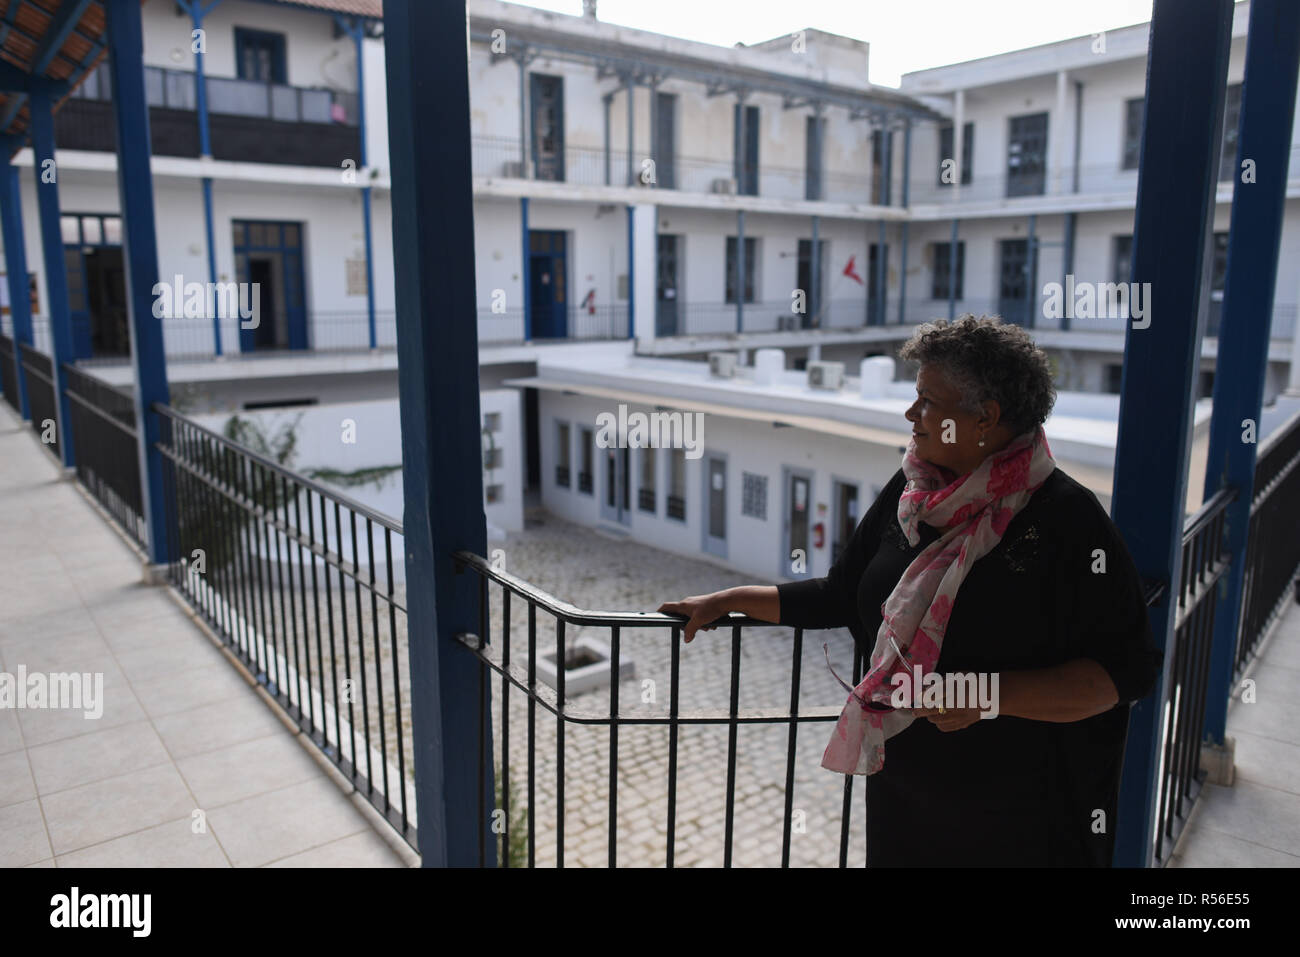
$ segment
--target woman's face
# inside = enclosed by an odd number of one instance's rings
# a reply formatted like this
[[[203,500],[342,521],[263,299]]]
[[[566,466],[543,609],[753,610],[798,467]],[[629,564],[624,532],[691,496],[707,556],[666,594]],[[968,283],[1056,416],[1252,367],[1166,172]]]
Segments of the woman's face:
[[[960,474],[973,471],[992,450],[988,435],[984,447],[978,446],[981,415],[968,412],[961,408],[961,396],[940,369],[922,363],[916,379],[917,399],[904,415],[913,425],[913,438],[917,455],[922,459]]]

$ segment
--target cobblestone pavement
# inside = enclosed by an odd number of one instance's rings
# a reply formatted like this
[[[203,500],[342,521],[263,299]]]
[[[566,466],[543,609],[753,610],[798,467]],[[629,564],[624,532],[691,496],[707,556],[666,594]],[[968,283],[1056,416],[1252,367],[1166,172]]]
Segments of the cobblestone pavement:
[[[562,600],[588,611],[654,611],[662,602],[755,581],[705,561],[688,559],[582,527],[537,509],[524,532],[491,547],[503,549],[504,569]],[[741,724],[737,730],[733,866],[780,865],[789,731],[788,716],[792,686],[793,629],[774,626],[743,629],[739,650],[739,711],[771,710],[775,723]],[[661,866],[667,861],[669,732],[665,725],[623,724],[617,734],[617,863],[621,866]],[[682,726],[678,738],[674,865],[722,866],[724,858],[729,726],[725,723]],[[607,866],[608,860],[611,729],[569,721],[564,728],[564,865]],[[835,866],[839,859],[844,777],[819,767],[832,722],[800,722],[796,739],[790,860],[792,866]],[[620,682],[619,716],[626,722],[669,713],[672,632],[663,628],[623,628],[620,653],[635,662],[635,673]],[[702,632],[680,652],[679,708],[683,716],[696,709],[728,713],[733,639],[729,631]],[[555,716],[540,705],[535,707],[535,775],[533,801],[538,866],[557,863],[556,811],[558,752]],[[853,642],[846,629],[806,632],[801,663],[800,709],[838,709],[846,696],[827,669],[822,645],[827,643],[837,672],[850,673]],[[513,822],[522,823],[520,803],[527,803],[528,704],[522,691],[508,691]],[[513,664],[526,666],[528,609],[516,596],[511,601],[510,653]],[[854,779],[848,862],[860,866],[864,853],[862,781]],[[567,709],[609,717],[611,695],[607,687],[568,697]],[[489,596],[491,641],[499,654],[502,648],[501,589],[493,585]],[[492,682],[494,758],[500,764],[502,752],[501,681]],[[555,647],[555,618],[537,611],[538,656]],[[585,636],[609,642],[609,627],[568,626],[565,637],[571,643]]]

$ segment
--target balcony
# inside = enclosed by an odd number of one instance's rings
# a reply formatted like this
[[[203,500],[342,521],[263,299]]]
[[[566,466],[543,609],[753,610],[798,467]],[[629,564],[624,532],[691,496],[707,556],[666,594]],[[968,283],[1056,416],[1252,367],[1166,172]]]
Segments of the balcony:
[[[178,851],[144,846],[133,831],[188,826],[191,804],[170,798],[173,776],[197,777],[226,849],[186,841],[185,859],[237,866],[270,862],[392,866],[409,859],[416,841],[402,525],[164,407],[157,407],[172,552],[161,590],[135,585],[143,530],[131,399],[69,367],[68,394],[82,499],[44,476],[56,466],[40,439],[4,408],[4,526],[24,537],[0,619],[0,655],[46,667],[103,659],[107,680],[132,684],[115,692],[109,722],[88,733],[67,713],[20,718],[35,777],[31,800],[44,801],[48,840],[37,817],[14,819],[21,839],[1,842],[10,863],[113,861],[139,864]],[[455,562],[478,581],[480,627],[458,639],[479,662],[480,735],[461,744],[498,757],[498,795],[482,804],[505,812],[500,854],[511,865],[859,866],[864,832],[857,782],[813,770],[841,695],[803,631],[734,616],[717,622],[724,630],[685,652],[679,619],[653,613],[586,611],[471,553],[457,552]],[[1213,863],[1224,834],[1203,831],[1178,842],[1197,795],[1217,793],[1196,760],[1218,581],[1223,574],[1224,491],[1186,521],[1165,726],[1155,854],[1158,863]],[[1256,669],[1296,651],[1300,610],[1286,610],[1297,553],[1292,528],[1300,495],[1300,419],[1260,450],[1244,612],[1234,660],[1239,673],[1251,666],[1258,644],[1281,615],[1279,637]],[[607,643],[612,677],[626,655],[639,663],[635,685],[576,696],[536,681],[536,656],[583,637]],[[1267,837],[1268,822],[1292,813],[1293,794],[1255,786],[1268,800],[1251,820],[1220,809],[1215,823],[1244,847],[1284,845]],[[123,736],[159,735],[175,763],[149,767],[112,757]],[[1233,713],[1231,730],[1284,723],[1285,693]],[[528,557],[519,566],[544,581],[573,580],[575,565]],[[88,813],[76,824],[71,807],[118,794],[137,796],[129,811]],[[53,408],[48,368],[28,365],[32,407]],[[270,817],[281,831],[272,843],[244,840],[244,830]],[[594,540],[585,558],[595,581],[611,558]],[[1263,785],[1272,779],[1261,752],[1239,759]],[[864,665],[849,643],[834,654],[856,680]],[[325,773],[286,741],[285,726],[331,770]],[[80,754],[72,778],[45,759],[64,752]],[[123,534],[117,540],[96,520],[87,499]],[[356,793],[351,805],[329,786],[327,778]],[[714,570],[682,568],[693,585]],[[29,588],[21,575],[38,575],[42,588]],[[309,837],[330,851],[304,852]],[[644,701],[646,679],[660,691]]]
[[[360,160],[359,109],[356,94],[321,88],[304,88],[221,77],[208,76],[207,83],[211,151],[215,159],[241,162],[340,167],[346,159]],[[197,108],[196,73],[146,66],[146,88],[149,106],[152,151],[155,155],[197,158],[201,150]],[[100,66],[62,107],[55,120],[57,144],[62,149],[109,151],[116,149],[106,64]]]

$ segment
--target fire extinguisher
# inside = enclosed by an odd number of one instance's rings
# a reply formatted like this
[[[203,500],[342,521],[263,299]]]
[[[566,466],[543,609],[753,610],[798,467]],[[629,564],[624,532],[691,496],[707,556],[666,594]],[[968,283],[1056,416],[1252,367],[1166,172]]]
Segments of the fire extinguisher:
[[[596,292],[593,286],[593,288],[589,290],[581,305],[587,309],[589,315],[594,315],[595,311],[595,298]]]
[[[814,547],[820,549],[824,547],[825,529],[825,523],[819,522],[813,526],[814,540]]]

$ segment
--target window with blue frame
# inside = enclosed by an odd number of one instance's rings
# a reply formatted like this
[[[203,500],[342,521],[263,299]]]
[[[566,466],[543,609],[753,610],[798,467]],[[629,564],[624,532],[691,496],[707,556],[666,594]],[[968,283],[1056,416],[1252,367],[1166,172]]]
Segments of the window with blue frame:
[[[283,84],[287,82],[285,34],[235,27],[236,62],[238,78],[266,83]]]

